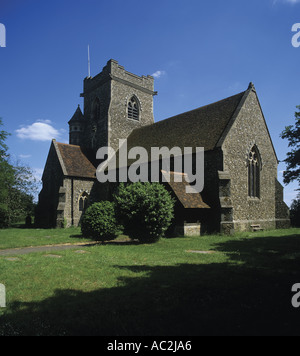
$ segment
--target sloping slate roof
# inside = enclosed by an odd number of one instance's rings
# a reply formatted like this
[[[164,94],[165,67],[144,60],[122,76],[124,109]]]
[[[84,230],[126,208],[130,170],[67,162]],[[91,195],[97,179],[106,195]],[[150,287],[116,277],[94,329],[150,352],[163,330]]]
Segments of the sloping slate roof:
[[[183,174],[181,173],[173,172],[169,172],[170,174],[170,181],[165,184],[168,184],[175,194],[179,201],[180,201],[184,208],[210,208],[206,203],[205,204],[200,193],[186,193],[186,187],[190,185],[189,184],[185,179]],[[183,178],[181,182],[174,182],[174,177],[176,174],[180,174]],[[165,175],[166,172],[162,171],[163,174]]]
[[[152,125],[142,127],[133,131],[128,138],[127,144],[129,149],[136,146],[141,146],[147,149],[148,153],[151,151],[151,147],[160,147],[167,146],[168,148],[179,147],[182,149],[185,147],[204,147],[205,151],[214,149],[238,106],[245,92],[236,95],[209,105],[160,121]]]
[[[93,163],[92,156],[90,156],[88,152],[84,152],[80,146],[73,145],[60,143],[56,142],[57,146],[59,150],[67,176],[77,177],[84,178],[96,178],[96,169]]]

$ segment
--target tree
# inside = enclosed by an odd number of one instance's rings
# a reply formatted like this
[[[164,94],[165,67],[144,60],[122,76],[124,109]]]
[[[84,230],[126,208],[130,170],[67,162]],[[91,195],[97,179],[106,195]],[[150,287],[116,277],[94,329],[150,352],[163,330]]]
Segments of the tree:
[[[8,200],[9,190],[9,186],[13,183],[14,177],[14,172],[13,167],[9,164],[8,160],[9,156],[7,152],[8,148],[5,143],[5,141],[10,134],[5,131],[0,129],[0,227],[7,225]],[[0,126],[3,125],[1,117],[0,119]]]
[[[293,200],[290,211],[291,225],[295,227],[300,227],[300,196],[299,194],[297,198]]]
[[[13,168],[13,179],[8,186],[7,207],[7,218],[8,220],[7,225],[9,226],[13,223],[23,221],[27,215],[33,216],[34,212],[35,205],[34,202],[34,194],[36,193],[37,189],[36,179],[34,178],[32,170],[29,167],[23,166],[19,163],[17,163],[12,166]]]
[[[5,141],[9,135],[6,131],[2,130],[0,132],[0,227],[5,227],[9,226],[14,222],[20,221],[20,219],[24,219],[26,215],[33,213],[34,204],[33,201],[33,195],[37,187],[36,185],[36,181],[30,168],[23,166],[18,163],[14,164],[11,163],[10,155],[8,153],[8,148]],[[3,125],[1,118],[0,119],[0,126]]]
[[[284,161],[287,165],[286,171],[283,174],[285,184],[288,184],[293,181],[297,180],[300,186],[300,111],[296,111],[295,114],[295,121],[296,121],[294,126],[292,125],[285,127],[285,130],[281,134],[281,138],[289,140],[289,147],[291,147],[291,151],[287,153],[287,157]],[[300,110],[300,106],[295,107]]]

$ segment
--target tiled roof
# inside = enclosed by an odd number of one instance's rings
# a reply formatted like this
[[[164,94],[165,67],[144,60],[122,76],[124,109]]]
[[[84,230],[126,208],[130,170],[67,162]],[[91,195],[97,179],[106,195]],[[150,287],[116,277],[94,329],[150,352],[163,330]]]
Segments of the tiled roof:
[[[204,147],[205,151],[214,149],[238,106],[245,92],[203,107],[160,121],[152,125],[144,126],[133,131],[128,138],[127,144],[129,149],[137,146],[141,146],[147,149],[148,153],[151,151],[151,147],[160,147],[167,146],[168,148],[179,147],[182,149],[185,147]]]
[[[204,202],[200,193],[187,193],[186,191],[186,187],[190,185],[189,184],[185,179],[184,175],[181,173],[174,172],[170,172],[170,178],[168,183],[167,181],[167,183],[173,191],[176,196],[183,206],[185,208],[211,208],[205,203]],[[180,174],[183,178],[181,182],[174,182],[174,177],[176,174]],[[166,172],[163,171],[162,172],[165,176]]]
[[[127,148],[128,152],[132,147],[142,146],[147,150],[150,160],[151,154],[151,147],[169,147],[167,148],[179,147],[183,150],[184,147],[204,147],[205,150],[213,150],[220,139],[238,106],[245,92],[203,107],[160,121],[154,124],[135,129],[129,136],[127,140]],[[88,178],[96,178],[96,167],[95,158],[90,153],[85,151],[79,146],[60,143],[56,143],[58,149],[62,160],[61,164],[65,166],[65,175]],[[79,106],[73,117],[70,121],[79,119],[83,117]],[[184,187],[179,185],[173,188],[178,191]],[[195,194],[188,194],[189,200],[191,200],[190,196]],[[128,164],[133,163],[128,159]],[[117,164],[119,163],[117,158]]]
[[[93,156],[88,152],[84,152],[82,148],[79,146],[61,143],[56,142],[57,147],[62,160],[61,164],[65,170],[65,175],[74,177],[87,178],[96,178],[96,168],[93,163]]]

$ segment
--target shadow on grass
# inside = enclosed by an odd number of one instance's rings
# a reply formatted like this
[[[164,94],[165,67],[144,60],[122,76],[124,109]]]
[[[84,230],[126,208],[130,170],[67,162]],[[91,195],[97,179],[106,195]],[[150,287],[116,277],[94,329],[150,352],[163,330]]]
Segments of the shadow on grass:
[[[13,223],[15,224],[10,224],[12,225],[4,228],[8,229],[10,228],[21,229],[36,229],[37,227],[33,224],[28,225],[24,223]]]
[[[129,266],[116,265],[115,268],[128,269],[132,272],[137,273],[136,277],[119,278],[120,286],[108,289],[101,289],[90,292],[85,292],[74,290],[56,290],[53,296],[40,302],[17,302],[9,306],[9,310],[0,319],[0,335],[111,335],[115,336],[144,335],[160,336],[175,335],[187,336],[198,335],[300,335],[300,309],[294,309],[291,304],[291,288],[294,283],[300,282],[299,268],[300,254],[300,237],[296,235],[283,237],[261,237],[227,241],[216,244],[212,249],[227,255],[228,262],[201,264],[201,255],[198,264],[189,264],[187,254],[187,263],[170,266],[133,265]],[[145,273],[145,277],[140,277],[141,272]]]
[[[140,241],[127,238],[118,238],[111,240],[104,241],[98,240],[96,240],[92,238],[85,238],[80,234],[73,234],[75,235],[70,235],[70,238],[74,238],[78,239],[79,238],[83,238],[87,240],[88,241],[97,241],[97,244],[106,245],[138,245],[142,244]]]
[[[70,238],[83,238],[83,235],[81,234],[72,234],[71,233]]]
[[[146,245],[154,244],[159,240],[155,239],[150,240],[145,239],[137,240],[139,239],[131,238],[126,235],[120,235],[115,238],[114,239],[101,241],[101,240],[94,239],[91,237],[85,237],[81,234],[74,234],[70,235],[70,238],[77,238],[75,239],[81,238],[85,239],[88,241],[98,241],[99,244],[106,245]]]

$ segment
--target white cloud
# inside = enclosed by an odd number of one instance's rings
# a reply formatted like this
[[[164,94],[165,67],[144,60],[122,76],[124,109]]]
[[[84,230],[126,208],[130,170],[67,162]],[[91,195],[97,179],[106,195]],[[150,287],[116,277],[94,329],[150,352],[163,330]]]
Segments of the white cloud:
[[[29,154],[20,154],[18,157],[22,159],[26,159],[31,157],[31,155]]]
[[[50,120],[45,120],[43,121],[38,121],[30,125],[19,128],[21,129],[16,130],[17,136],[18,137],[22,139],[27,139],[37,141],[48,141],[54,138],[56,138],[60,137],[61,133],[61,132],[53,127]]]
[[[278,3],[284,3],[294,5],[300,3],[300,0],[273,0],[273,5],[277,4]]]
[[[166,74],[166,72],[164,71],[159,70],[152,74],[153,77],[157,79]]]

